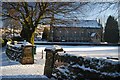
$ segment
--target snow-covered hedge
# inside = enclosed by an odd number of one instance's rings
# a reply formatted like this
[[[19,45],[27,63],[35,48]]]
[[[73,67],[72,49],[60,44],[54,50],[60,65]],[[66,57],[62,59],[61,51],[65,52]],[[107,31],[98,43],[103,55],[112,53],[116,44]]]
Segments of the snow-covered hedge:
[[[0,47],[4,47],[6,45],[8,40],[6,39],[4,39],[0,38]]]
[[[53,75],[55,78],[66,79],[76,79],[74,80],[88,79],[92,80],[97,79],[105,79],[109,80],[108,79],[112,80],[115,79],[119,79],[120,75],[120,61],[116,60],[102,58],[98,58],[84,57],[80,56],[80,57],[68,55],[69,54],[64,54],[66,55],[58,55],[57,57],[58,61],[57,59],[58,63],[57,61],[56,64],[57,65],[62,63],[62,65],[56,66],[56,67],[54,71]]]

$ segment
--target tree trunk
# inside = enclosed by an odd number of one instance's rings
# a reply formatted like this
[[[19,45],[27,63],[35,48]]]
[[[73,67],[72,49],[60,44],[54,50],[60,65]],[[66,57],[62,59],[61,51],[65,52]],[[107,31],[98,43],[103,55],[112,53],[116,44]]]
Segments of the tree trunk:
[[[25,40],[29,42],[33,45],[34,45],[34,39],[35,27],[29,26],[30,25],[26,26],[23,26],[23,28],[20,35],[21,35],[21,37]]]
[[[30,41],[32,44],[33,46],[34,44],[34,38],[35,30],[32,34]]]

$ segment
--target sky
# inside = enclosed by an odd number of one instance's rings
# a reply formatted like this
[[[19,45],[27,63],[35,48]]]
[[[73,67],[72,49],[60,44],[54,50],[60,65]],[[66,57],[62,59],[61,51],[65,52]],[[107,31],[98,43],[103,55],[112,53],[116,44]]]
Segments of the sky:
[[[88,16],[83,19],[100,19],[101,23],[103,26],[104,27],[108,17],[111,15],[117,19],[118,17],[118,3],[108,4],[110,3],[101,2],[103,3],[99,2],[98,3],[94,5],[95,4],[91,4],[91,8],[93,9],[89,9],[91,10],[87,12]],[[109,5],[110,5],[110,6],[109,7]]]
[[[1,28],[3,24],[2,23],[1,16],[0,18],[0,28]]]
[[[120,0],[0,0],[3,2],[15,2],[22,1],[20,2],[24,1],[29,2],[35,2],[33,1],[39,2],[43,1],[48,2],[55,2],[53,1],[62,2],[73,2],[77,1],[78,3],[78,1],[87,2],[114,2],[112,1],[116,2]]]
[[[89,4],[84,6],[78,10],[79,11],[74,14],[78,17],[78,18],[84,20],[82,19],[86,20],[84,19],[91,20],[96,20],[100,19],[101,20],[101,24],[103,25],[104,28],[107,19],[109,15],[111,15],[115,17],[116,18],[118,18],[118,3],[116,2],[117,3],[112,2],[113,4],[109,6],[109,3],[111,2],[96,2],[96,4],[93,2],[89,3]],[[2,27],[2,21],[0,16],[0,27]],[[82,12],[82,16],[81,13],[80,12]],[[104,1],[106,0],[102,0]],[[110,8],[107,8],[108,7]]]
[[[2,23],[1,16],[0,17],[0,29],[2,27]],[[2,8],[2,7],[0,7],[0,12],[1,14]],[[0,1],[0,6],[2,5]]]
[[[75,15],[76,17],[77,15],[77,19],[82,20],[99,20],[100,18],[100,22],[103,26],[104,27],[108,17],[111,15],[111,16],[116,17],[114,18],[118,20],[118,3],[117,2],[113,3],[107,2],[98,2],[94,3],[92,2],[90,3],[89,3],[86,5],[80,7],[78,11],[71,12],[70,17]],[[64,15],[66,18],[68,14],[65,14],[67,15]],[[62,19],[62,16],[61,17]]]

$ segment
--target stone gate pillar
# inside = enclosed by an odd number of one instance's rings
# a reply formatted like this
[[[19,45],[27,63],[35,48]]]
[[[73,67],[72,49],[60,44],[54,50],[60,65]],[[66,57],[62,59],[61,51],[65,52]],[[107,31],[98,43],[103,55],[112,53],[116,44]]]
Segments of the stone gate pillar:
[[[46,75],[49,79],[52,75],[52,73],[54,66],[55,60],[55,56],[57,52],[63,51],[63,50],[60,46],[54,45],[54,46],[46,48],[45,49],[44,51],[46,51],[46,58],[44,71],[44,75]]]

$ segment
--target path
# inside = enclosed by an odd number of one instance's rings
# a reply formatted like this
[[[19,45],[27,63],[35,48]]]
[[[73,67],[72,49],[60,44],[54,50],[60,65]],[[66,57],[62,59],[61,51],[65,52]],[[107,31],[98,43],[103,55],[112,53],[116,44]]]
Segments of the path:
[[[40,76],[44,74],[44,72],[45,58],[45,54],[42,56],[44,57],[42,60],[41,57],[41,51],[37,49],[36,53],[37,52],[36,56],[35,54],[34,57],[34,64],[30,65],[32,64],[23,65],[18,62],[10,60],[8,58],[5,53],[5,47],[2,51],[2,54],[1,52],[0,57],[2,57],[2,61],[1,59],[0,63],[2,63],[1,70],[2,68],[2,74],[0,75],[4,77],[5,75],[6,77],[10,76],[14,76],[15,77],[19,75],[20,76],[29,76],[34,75],[33,78],[35,76],[40,77],[42,77]]]

